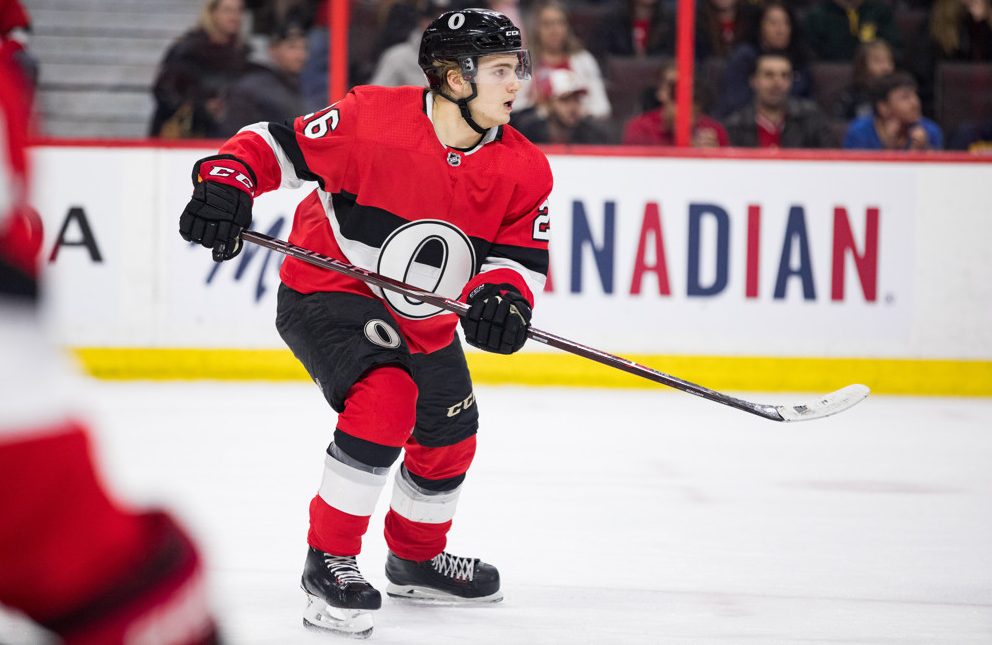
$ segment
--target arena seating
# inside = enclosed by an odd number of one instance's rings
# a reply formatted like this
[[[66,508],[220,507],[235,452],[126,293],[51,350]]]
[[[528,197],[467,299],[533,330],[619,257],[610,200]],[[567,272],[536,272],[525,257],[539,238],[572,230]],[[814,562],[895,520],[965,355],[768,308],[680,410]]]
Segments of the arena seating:
[[[663,57],[647,57],[643,58],[608,56],[604,72],[607,84],[607,91],[613,110],[613,120],[620,125],[632,116],[642,111],[642,98],[646,90],[656,82],[659,72],[665,60]]]
[[[34,21],[31,50],[40,62],[38,108],[42,133],[52,136],[73,137],[139,138],[145,136],[153,105],[150,90],[158,64],[169,45],[195,23],[202,0],[72,0],[23,0]],[[964,122],[992,119],[992,64],[944,63],[938,66],[934,91],[934,115],[949,136]],[[600,60],[614,114],[612,121],[618,132],[627,119],[643,110],[645,93],[655,83],[663,57],[629,58],[606,56]],[[367,76],[371,69],[381,7],[371,0],[353,0],[350,40],[352,76]],[[811,67],[815,101],[830,115],[837,98],[850,79],[849,63],[813,63]],[[594,50],[598,29],[612,4],[581,1],[570,6],[574,30]],[[926,18],[926,10],[894,0],[897,24],[907,49],[922,32]],[[697,66],[697,81],[712,99],[716,96],[723,69],[723,61],[711,60]],[[836,129],[841,132],[845,124],[837,122]],[[365,68],[354,61],[367,61]],[[806,10],[814,0],[801,5]]]
[[[992,120],[992,63],[945,63],[938,64],[937,68],[935,93],[936,101],[936,118],[945,131],[945,135],[951,135],[963,122]]]
[[[153,105],[150,89],[158,63],[169,44],[195,22],[201,2],[196,0],[74,0],[70,3],[60,0],[30,0],[24,3],[32,18],[33,28],[31,50],[40,62],[38,103],[42,132],[50,136],[128,138],[142,137],[146,134]]]

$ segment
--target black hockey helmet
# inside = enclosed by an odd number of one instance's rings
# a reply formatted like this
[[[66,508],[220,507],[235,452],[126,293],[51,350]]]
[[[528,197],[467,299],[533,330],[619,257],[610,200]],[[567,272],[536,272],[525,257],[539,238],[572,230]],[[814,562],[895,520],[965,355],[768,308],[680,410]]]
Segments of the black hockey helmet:
[[[427,77],[431,89],[439,93],[443,83],[434,62],[457,62],[464,77],[469,83],[474,81],[479,56],[495,54],[516,54],[518,58],[517,74],[520,79],[530,78],[530,61],[528,51],[522,47],[521,30],[508,18],[499,12],[483,9],[466,9],[458,11],[451,11],[441,14],[428,26],[423,35],[419,52],[419,65]]]

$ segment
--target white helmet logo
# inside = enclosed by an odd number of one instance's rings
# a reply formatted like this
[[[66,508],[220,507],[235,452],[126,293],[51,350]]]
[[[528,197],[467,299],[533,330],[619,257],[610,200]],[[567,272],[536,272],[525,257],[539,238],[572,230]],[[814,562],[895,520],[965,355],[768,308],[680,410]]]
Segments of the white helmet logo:
[[[448,27],[453,30],[459,29],[463,26],[465,22],[465,18],[464,14],[460,13],[455,13],[449,17],[448,22]]]

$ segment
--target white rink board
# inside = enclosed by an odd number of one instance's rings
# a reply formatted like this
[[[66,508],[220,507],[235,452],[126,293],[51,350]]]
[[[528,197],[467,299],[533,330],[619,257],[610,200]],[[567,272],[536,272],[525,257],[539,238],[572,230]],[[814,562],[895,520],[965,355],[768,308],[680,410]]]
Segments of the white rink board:
[[[613,352],[724,355],[992,359],[992,259],[985,250],[992,233],[992,164],[551,156],[556,185],[551,204],[553,292],[541,296],[535,325]],[[279,257],[255,248],[216,268],[205,250],[189,247],[178,235],[178,217],[190,194],[190,167],[207,149],[46,147],[35,148],[34,201],[46,224],[45,256],[50,255],[70,208],[82,208],[102,262],[85,245],[63,245],[48,269],[50,310],[57,339],[69,346],[118,347],[283,348],[273,326]],[[660,294],[658,271],[645,273],[639,293],[631,293],[645,213],[657,207],[668,290]],[[257,199],[255,229],[286,237],[296,203],[307,191],[284,191]],[[855,250],[843,253],[840,272],[834,269],[835,211],[841,207]],[[873,296],[855,266],[854,253],[873,260]],[[657,264],[656,239],[649,228],[641,265]],[[877,244],[868,251],[869,209],[877,211]],[[759,234],[748,243],[749,214],[760,210]],[[76,219],[61,238],[71,243],[83,239]],[[845,287],[836,299],[831,295],[841,273]],[[748,297],[749,266],[757,278]]]

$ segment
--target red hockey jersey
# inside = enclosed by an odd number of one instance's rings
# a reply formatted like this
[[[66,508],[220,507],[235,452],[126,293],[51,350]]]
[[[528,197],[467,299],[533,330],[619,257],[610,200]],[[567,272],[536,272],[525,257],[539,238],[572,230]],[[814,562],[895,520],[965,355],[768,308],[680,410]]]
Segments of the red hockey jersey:
[[[290,238],[292,243],[454,299],[483,282],[511,283],[532,302],[544,284],[548,268],[549,215],[547,203],[553,182],[545,155],[510,126],[492,128],[472,150],[448,148],[437,137],[431,119],[433,95],[422,88],[357,87],[339,102],[318,112],[297,118],[293,124],[261,123],[246,127],[219,150],[238,157],[252,169],[257,179],[256,195],[281,187],[297,187],[305,181],[316,181],[319,187],[298,205]],[[283,264],[280,277],[290,287],[300,292],[339,291],[378,296],[388,303],[413,352],[431,352],[450,344],[458,318],[433,306],[370,287],[354,279],[288,257]]]
[[[8,53],[0,49],[0,261],[10,265],[31,278],[37,273],[37,256],[42,240],[40,220],[27,204],[27,169],[28,161],[26,153],[30,104],[29,91],[20,69]]]

